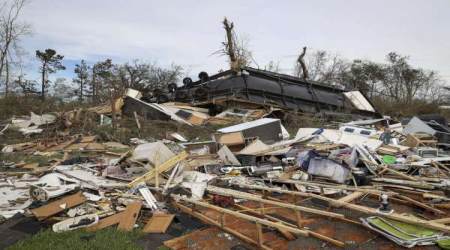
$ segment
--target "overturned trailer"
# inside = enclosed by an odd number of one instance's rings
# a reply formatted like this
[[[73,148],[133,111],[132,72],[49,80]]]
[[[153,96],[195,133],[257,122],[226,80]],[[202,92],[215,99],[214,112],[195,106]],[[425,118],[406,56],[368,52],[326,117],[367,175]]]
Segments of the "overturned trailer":
[[[333,115],[340,114],[346,114],[362,118],[377,118],[381,117],[368,98],[358,91],[345,91],[343,89],[296,77],[247,67],[245,67],[239,72],[228,70],[209,77],[205,71],[199,74],[200,80],[194,82],[189,78],[184,78],[182,87],[177,87],[173,85],[169,86],[170,93],[158,96],[158,101],[162,102],[170,100],[193,103],[197,106],[208,107],[213,113],[217,112],[221,112],[223,108],[227,108],[246,105],[248,107],[266,106],[308,113],[317,113]]]

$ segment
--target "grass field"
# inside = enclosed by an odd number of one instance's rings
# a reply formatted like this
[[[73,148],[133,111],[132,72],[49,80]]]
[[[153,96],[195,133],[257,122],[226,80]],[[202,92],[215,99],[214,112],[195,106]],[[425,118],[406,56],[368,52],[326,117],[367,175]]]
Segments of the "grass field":
[[[130,232],[122,232],[113,228],[109,228],[95,232],[87,232],[83,230],[78,230],[60,233],[55,233],[50,230],[42,231],[35,235],[27,239],[21,241],[12,246],[8,247],[7,250],[74,250],[84,249],[101,250],[142,250],[143,248],[136,243],[142,234],[141,232],[137,230]]]

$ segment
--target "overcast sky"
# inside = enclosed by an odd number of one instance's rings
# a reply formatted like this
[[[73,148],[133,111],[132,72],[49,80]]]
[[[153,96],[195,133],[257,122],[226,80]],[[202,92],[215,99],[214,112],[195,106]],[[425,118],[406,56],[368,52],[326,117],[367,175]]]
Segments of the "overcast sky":
[[[394,51],[411,56],[412,63],[423,68],[439,71],[442,77],[450,83],[450,0],[301,0],[283,1],[229,0],[225,1],[203,0],[167,0],[163,1],[145,0],[31,0],[24,13],[23,18],[33,25],[34,35],[23,41],[32,58],[36,49],[53,48],[65,56],[68,71],[62,75],[70,76],[73,71],[73,64],[81,59],[85,59],[90,62],[111,58],[116,62],[125,62],[136,58],[146,61],[157,61],[162,65],[169,65],[173,62],[182,65],[190,75],[197,75],[201,70],[212,74],[227,67],[226,58],[212,54],[220,48],[224,36],[221,22],[224,16],[235,22],[235,29],[238,34],[247,38],[255,59],[261,68],[272,60],[279,63],[285,73],[292,73],[294,63],[297,55],[303,46],[337,53],[349,59],[361,58],[382,62],[388,52]]]

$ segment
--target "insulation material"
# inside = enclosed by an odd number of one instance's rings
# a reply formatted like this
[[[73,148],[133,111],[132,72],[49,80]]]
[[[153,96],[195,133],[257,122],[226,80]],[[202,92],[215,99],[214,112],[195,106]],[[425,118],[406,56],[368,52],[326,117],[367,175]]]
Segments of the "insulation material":
[[[308,170],[308,174],[310,174],[329,178],[339,183],[344,183],[345,181],[349,175],[350,171],[346,168],[339,164],[333,161],[328,159],[316,158],[311,158],[309,162]]]
[[[162,164],[176,155],[162,142],[158,141],[159,142],[141,144],[136,147],[132,155],[132,159],[138,161],[143,161],[148,162],[154,166],[160,165]]]
[[[343,93],[353,105],[356,109],[372,112],[376,112],[374,108],[370,103],[362,94],[360,91],[351,91],[349,92],[345,92]]]

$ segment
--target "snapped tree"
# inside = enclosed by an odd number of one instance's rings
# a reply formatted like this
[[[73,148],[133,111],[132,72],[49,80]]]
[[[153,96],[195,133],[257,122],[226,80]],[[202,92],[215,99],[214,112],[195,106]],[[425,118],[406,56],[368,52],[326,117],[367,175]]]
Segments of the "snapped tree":
[[[84,60],[81,60],[80,64],[76,64],[75,67],[74,72],[76,76],[72,81],[78,85],[78,90],[77,90],[80,102],[83,102],[84,95],[86,91],[87,85],[88,87],[89,67]]]
[[[36,52],[36,56],[41,63],[40,69],[41,77],[41,97],[43,101],[45,98],[45,92],[46,88],[49,84],[48,75],[56,72],[59,70],[65,70],[65,66],[61,64],[64,57],[64,56],[57,54],[55,50],[51,49],[47,49],[43,52],[42,52],[38,50]]]
[[[234,31],[234,22],[229,22],[226,16],[223,21],[223,25],[226,35],[226,41],[222,43],[223,47],[222,49],[218,51],[220,54],[228,56],[231,69],[235,71],[239,71],[242,67],[249,66],[252,59],[252,54],[248,47],[248,46],[245,40],[238,37]]]

